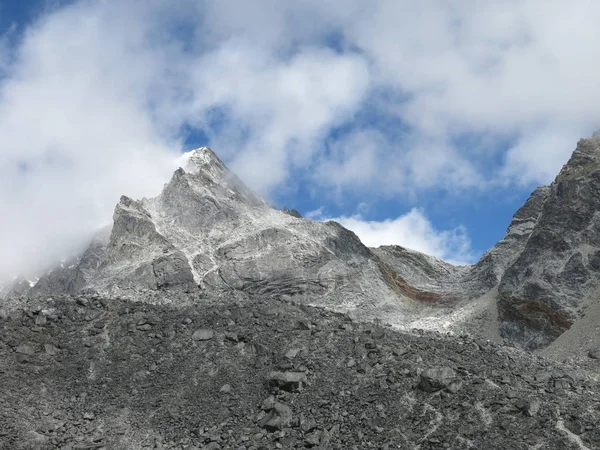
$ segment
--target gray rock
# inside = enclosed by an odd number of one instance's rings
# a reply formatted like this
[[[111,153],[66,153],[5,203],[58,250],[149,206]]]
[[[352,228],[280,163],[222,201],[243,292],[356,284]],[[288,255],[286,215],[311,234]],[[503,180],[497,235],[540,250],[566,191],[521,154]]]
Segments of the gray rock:
[[[221,445],[216,442],[212,442],[202,447],[202,450],[219,450],[222,448]]]
[[[539,399],[535,398],[528,402],[527,409],[526,411],[528,416],[532,417],[536,415],[540,409],[541,405],[541,401]]]
[[[22,296],[26,295],[31,288],[31,282],[27,280],[22,277],[17,278],[3,289],[2,298],[7,299],[16,299]]]
[[[198,329],[192,334],[192,338],[193,340],[202,341],[211,340],[214,336],[214,331],[211,329]]]
[[[456,372],[451,367],[436,367],[434,368],[429,368],[421,373],[419,387],[426,392],[435,392],[448,387],[456,380]]]
[[[269,381],[274,385],[278,387],[283,390],[290,392],[297,392],[301,390],[306,385],[307,379],[305,372],[282,372],[274,371],[269,374]]]
[[[302,218],[302,215],[295,209],[291,209],[291,210],[286,207],[284,207],[282,211],[284,213],[293,217],[298,218]]]
[[[531,417],[535,416],[539,411],[541,406],[541,402],[538,398],[529,399],[519,398],[516,403],[517,408],[523,411],[527,415]]]
[[[273,409],[276,401],[275,402],[275,398],[272,396],[270,396],[264,400],[261,406],[261,409],[264,411],[269,411]]]
[[[600,348],[595,348],[588,351],[588,356],[593,359],[600,359]]]
[[[51,356],[54,356],[58,354],[59,353],[59,349],[52,344],[47,343],[45,344],[44,345],[44,349],[45,353]]]
[[[286,352],[285,357],[289,359],[293,359],[303,350],[300,348],[294,348],[290,349]]]
[[[304,439],[304,443],[306,447],[311,448],[316,446],[320,444],[321,438],[321,434],[318,430],[308,434]]]
[[[15,352],[20,354],[27,355],[32,355],[36,353],[35,347],[30,343],[21,343],[15,348]]]
[[[547,383],[553,376],[552,372],[545,370],[544,370],[537,372],[535,375],[535,381],[539,383]]]
[[[312,327],[312,325],[310,321],[305,319],[298,319],[295,324],[295,328],[301,330],[310,330]]]
[[[319,449],[325,450],[329,448],[331,440],[331,434],[335,432],[335,431],[338,427],[338,425],[336,425],[331,429],[331,433],[326,429],[321,430],[320,437],[320,444]]]
[[[35,324],[38,326],[43,326],[47,324],[47,320],[46,316],[42,315],[38,315],[35,319]]]
[[[303,416],[300,421],[300,425],[303,432],[308,433],[316,429],[317,428],[317,424],[314,418],[312,417],[307,418],[309,419],[305,419]]]
[[[462,389],[463,385],[462,381],[458,380],[453,380],[447,387],[448,392],[455,394],[460,390]]]
[[[498,306],[503,336],[528,348],[536,348],[546,346],[566,330],[579,318],[586,307],[596,300],[595,292],[599,282],[600,265],[596,264],[600,239],[600,217],[595,213],[600,207],[600,138],[593,137],[579,141],[574,153],[550,187],[542,210],[524,247],[516,261],[506,272],[499,286],[499,297]]]
[[[292,420],[292,411],[287,405],[277,402],[273,405],[273,409],[260,420],[258,424],[260,427],[264,428],[268,431],[274,432],[289,427]]]
[[[31,287],[26,292],[27,296],[31,298],[43,297],[59,293],[73,294],[79,292],[86,287],[95,274],[99,266],[108,242],[108,237],[110,228],[101,230],[93,237],[89,246],[80,257],[74,257],[66,261],[45,274]]]

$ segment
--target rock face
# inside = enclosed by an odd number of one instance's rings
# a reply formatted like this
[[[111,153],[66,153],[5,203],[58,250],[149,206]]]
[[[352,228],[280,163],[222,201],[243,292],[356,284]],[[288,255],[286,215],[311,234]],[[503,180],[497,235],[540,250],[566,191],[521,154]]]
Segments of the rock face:
[[[531,235],[537,224],[550,191],[550,186],[543,186],[534,190],[524,205],[515,213],[504,238],[491,249],[483,255],[479,262],[474,265],[470,271],[468,278],[475,287],[477,292],[483,292],[497,285],[504,275],[507,269],[513,265],[525,247]]]
[[[62,266],[57,268],[42,278],[28,291],[28,296],[33,297],[48,295],[52,295],[58,292],[69,293],[69,294],[78,292],[87,286],[88,282],[92,279],[98,268],[104,254],[107,242],[107,238],[101,237],[96,237],[80,258],[75,258],[62,264]]]
[[[8,299],[21,296],[26,294],[31,288],[31,282],[21,277],[19,277],[11,282],[7,282],[5,286],[1,291],[2,299]]]
[[[87,249],[80,255],[74,255],[58,264],[39,279],[29,280],[18,278],[11,283],[4,283],[5,289],[0,286],[0,299],[13,299],[24,296],[32,298],[60,294],[73,294],[79,292],[87,287],[90,281],[96,274],[109,240],[110,228],[104,228],[94,235]]]
[[[462,291],[460,280],[469,273],[470,266],[455,266],[431,256],[396,245],[382,246],[372,250],[397,273],[397,280],[402,280],[403,283],[414,288],[414,297],[424,301],[435,302],[456,299]]]
[[[193,276],[185,254],[159,233],[151,216],[140,203],[123,196],[115,209],[113,230],[107,247],[96,274],[89,284],[90,287],[112,294],[131,295],[147,289],[156,290],[161,288],[194,289]]]
[[[499,285],[498,309],[500,316],[502,334],[530,348],[546,345],[570,327],[591,303],[598,301],[596,293],[600,272],[600,135],[581,140],[571,158],[550,186],[540,214],[523,249],[513,264],[508,268]]]
[[[597,303],[600,275],[600,134],[588,139],[581,140],[571,158],[551,185],[536,188],[523,207],[516,212],[504,238],[490,250],[473,266],[456,267],[427,256],[396,246],[382,247],[374,251],[412,285],[433,294],[439,298],[471,298],[475,302],[484,295],[493,296],[498,317],[495,326],[502,337],[524,348],[535,349],[547,346],[579,320],[589,306]]]

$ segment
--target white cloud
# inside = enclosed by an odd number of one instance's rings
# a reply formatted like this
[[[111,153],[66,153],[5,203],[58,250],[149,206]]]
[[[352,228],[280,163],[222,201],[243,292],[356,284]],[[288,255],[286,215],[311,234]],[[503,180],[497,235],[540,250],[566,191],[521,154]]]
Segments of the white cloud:
[[[145,104],[154,80],[147,74],[157,71],[160,58],[153,50],[135,45],[146,31],[142,23],[121,24],[114,13],[80,5],[57,12],[29,30],[17,54],[17,59],[0,88],[0,135],[3,141],[0,156],[0,203],[2,207],[2,232],[0,236],[0,273],[14,274],[39,270],[57,258],[64,257],[81,246],[93,230],[108,222],[120,195],[127,194],[136,197],[157,191],[170,175],[169,163],[178,152],[178,146],[161,135],[153,122]]]
[[[398,245],[432,255],[455,264],[465,264],[474,262],[474,257],[471,247],[471,243],[464,228],[460,227],[450,230],[439,230],[434,227],[422,211],[418,209],[412,209],[411,211],[394,219],[389,219],[381,221],[374,221],[364,220],[360,214],[348,217],[344,216],[331,219],[320,218],[324,220],[334,220],[356,233],[364,244],[370,247],[378,247],[382,245]]]
[[[194,110],[206,111],[216,107],[227,108],[228,120],[248,130],[245,137],[236,142],[228,142],[230,134],[216,135],[214,146],[218,148],[235,145],[231,155],[233,169],[258,190],[266,194],[269,189],[286,180],[287,172],[294,163],[305,163],[311,160],[315,141],[324,137],[332,127],[340,123],[359,106],[368,86],[368,71],[364,59],[354,55],[340,56],[329,50],[308,49],[286,61],[273,60],[272,55],[235,41],[223,44],[217,51],[204,56],[194,79],[194,85],[210,87],[195,91]]]
[[[429,172],[434,179],[452,167],[456,157],[468,161],[470,150],[451,140],[452,136],[462,133],[489,133],[514,137],[521,142],[517,151],[525,157],[508,157],[503,175],[509,173],[519,181],[542,184],[550,181],[575,144],[571,137],[586,135],[597,125],[600,114],[600,95],[594,85],[600,71],[600,65],[590,58],[600,50],[600,31],[591,18],[600,13],[600,4],[583,0],[567,4],[561,1],[511,0],[496,2],[456,1],[446,2],[410,2],[389,0],[376,2],[373,8],[351,17],[343,26],[350,39],[372,57],[374,73],[380,83],[400,89],[406,93],[407,101],[396,105],[397,113],[412,126],[417,139],[426,141],[435,136],[442,158],[431,157],[437,151],[421,149],[418,159],[410,162],[416,173]],[[536,146],[542,140],[548,141],[548,132],[557,139],[551,154]],[[538,169],[539,155],[547,170]]]
[[[312,42],[307,30],[317,30],[315,35],[322,36],[327,28],[344,36],[343,45],[358,48],[369,61],[372,85],[400,93],[401,101],[392,96],[387,108],[412,128],[410,147],[396,141],[383,152],[379,151],[375,160],[381,166],[371,177],[371,183],[378,183],[391,160],[402,167],[402,173],[413,177],[412,186],[418,188],[431,184],[431,180],[446,181],[442,186],[481,187],[498,185],[494,177],[511,174],[517,182],[548,183],[554,174],[552,169],[564,162],[564,156],[573,150],[575,142],[567,143],[567,137],[588,135],[597,125],[600,114],[600,94],[595,86],[600,70],[600,65],[591,57],[600,51],[600,31],[592,19],[600,13],[600,4],[584,0],[568,3],[558,0],[504,0],[497,2],[455,1],[450,2],[381,0],[368,2],[333,0],[328,2],[305,1],[297,3],[264,1],[252,4],[256,10],[268,9],[266,17],[245,21],[241,18],[249,12],[242,8],[239,13],[223,14],[223,9],[240,3],[226,2],[215,19],[222,32],[233,31],[257,40],[264,46],[278,46],[296,40]],[[559,140],[566,148],[542,155],[549,170],[539,170],[536,157],[507,157],[505,170],[487,167],[487,173],[477,173],[476,166],[484,166],[489,154],[475,155],[453,138],[464,133],[488,134],[520,142],[519,152],[540,156],[541,152],[533,143],[540,141],[549,129],[554,134],[567,130]],[[349,157],[327,165],[334,186],[352,186],[348,172]],[[395,190],[410,188],[412,183],[405,183]]]
[[[574,146],[580,136],[572,130],[556,129],[548,129],[540,130],[536,129],[523,135],[516,144],[507,151],[505,157],[504,173],[508,179],[514,179],[521,183],[526,185],[534,183],[540,180],[549,180],[555,177],[561,167],[568,159]]]
[[[202,126],[213,111],[220,109],[227,113],[223,131],[206,130],[215,146],[254,187],[264,192],[285,180],[290,163],[311,160],[312,142],[326,135],[329,129],[357,108],[367,88],[370,77],[363,57],[314,47],[299,50],[286,59],[277,58],[273,48],[251,45],[257,41],[227,36],[209,46],[211,32],[194,13],[192,2],[177,4],[152,0],[141,11],[134,2],[78,2],[50,13],[28,28],[0,85],[0,135],[3,141],[0,156],[0,200],[4,222],[0,242],[0,274],[36,271],[82,246],[92,230],[108,222],[121,193],[136,197],[155,194],[174,170],[171,163],[180,152],[179,131],[182,125]],[[177,37],[177,28],[184,19],[192,22],[191,36]],[[244,129],[243,139],[237,139],[234,129]],[[196,34],[199,42],[183,45]]]
[[[242,37],[249,46],[283,52],[293,45],[322,45],[324,36],[336,34],[342,49],[355,48],[369,63],[369,86],[392,93],[375,106],[390,117],[395,115],[410,130],[403,139],[381,140],[339,151],[342,142],[334,142],[334,154],[323,157],[324,148],[319,142],[308,140],[300,148],[318,148],[318,153],[307,149],[300,161],[313,157],[320,165],[317,170],[318,181],[335,188],[336,194],[345,189],[383,187],[388,194],[407,192],[413,194],[425,189],[438,188],[459,191],[466,188],[485,189],[512,182],[534,184],[548,183],[575,145],[572,136],[587,136],[597,125],[600,114],[600,95],[595,87],[600,67],[591,57],[600,50],[600,32],[592,19],[600,10],[600,5],[584,0],[577,0],[568,7],[561,1],[528,0],[424,2],[379,0],[367,3],[351,0],[284,2],[260,0],[251,4],[233,1],[205,2],[209,35],[223,39],[232,35]],[[519,143],[503,158],[497,158],[498,147],[484,153],[464,145],[458,137],[468,133]],[[288,153],[277,150],[266,161],[273,161],[280,170],[263,181],[268,185],[284,178],[291,163]],[[548,139],[548,133],[556,137],[553,152],[542,151],[535,143]],[[252,161],[258,161],[257,154],[269,154],[273,147],[259,144],[253,146]],[[285,123],[279,122],[273,124],[284,141],[291,136]],[[245,156],[237,167],[247,167],[248,177],[260,181]],[[490,166],[487,160],[504,159],[505,167]],[[350,104],[348,111],[361,106],[358,100]],[[381,129],[378,123],[370,125],[374,131],[373,136]],[[349,142],[357,136],[353,130],[345,140]],[[544,171],[537,165],[540,157],[544,160]],[[361,164],[365,169],[357,175],[357,168]],[[335,83],[345,78],[335,77]]]
[[[171,159],[181,151],[181,127],[201,127],[213,146],[247,182],[264,193],[270,193],[290,180],[297,168],[314,174],[311,180],[341,196],[348,189],[381,196],[402,195],[416,202],[425,191],[440,189],[451,191],[548,182],[575,146],[575,137],[590,133],[600,118],[599,63],[594,57],[600,49],[600,30],[595,23],[600,4],[591,1],[527,0],[475,1],[341,0],[296,2],[224,0],[184,1],[148,0],[141,9],[136,1],[98,2],[83,0],[45,12],[25,32],[17,48],[8,49],[4,40],[0,42],[0,200],[4,229],[0,236],[1,272],[21,272],[34,260],[43,266],[70,246],[77,246],[90,229],[106,221],[121,193],[136,197],[154,193],[169,176]],[[509,150],[491,146],[469,147],[462,135],[492,136],[516,143]],[[443,256],[443,239],[432,251]],[[378,117],[370,116],[368,108],[377,109]],[[504,166],[488,164],[492,157]]]
[[[357,130],[340,139],[330,142],[327,154],[323,155],[314,173],[314,180],[326,186],[334,187],[339,195],[349,187],[358,190],[363,190],[369,187],[374,177],[378,172],[378,151],[385,151],[385,138],[375,130]]]

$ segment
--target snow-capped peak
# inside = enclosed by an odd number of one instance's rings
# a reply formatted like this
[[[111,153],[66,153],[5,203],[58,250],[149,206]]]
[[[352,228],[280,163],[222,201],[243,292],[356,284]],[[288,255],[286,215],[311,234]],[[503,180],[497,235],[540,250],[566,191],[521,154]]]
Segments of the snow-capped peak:
[[[214,175],[223,173],[226,169],[224,164],[210,148],[206,147],[201,147],[182,154],[176,161],[178,166],[182,168],[189,173],[197,173],[201,170],[210,173]]]

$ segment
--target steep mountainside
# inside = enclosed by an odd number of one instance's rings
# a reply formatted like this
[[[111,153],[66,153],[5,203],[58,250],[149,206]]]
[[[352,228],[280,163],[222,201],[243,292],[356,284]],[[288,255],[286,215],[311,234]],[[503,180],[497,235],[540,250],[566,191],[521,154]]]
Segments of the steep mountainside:
[[[497,328],[500,335],[516,345],[531,349],[546,347],[585,315],[586,309],[598,303],[598,286],[600,271],[600,134],[581,140],[571,158],[551,185],[536,189],[522,208],[515,214],[504,238],[483,256],[476,265],[460,268],[452,267],[426,256],[397,247],[383,247],[376,252],[413,285],[425,287],[443,297],[473,298],[475,303],[490,299],[494,317],[488,325]]]
[[[534,348],[548,344],[566,330],[583,315],[587,307],[598,302],[597,290],[600,272],[600,134],[588,139],[581,140],[572,156],[550,187],[540,215],[523,249],[514,263],[507,270],[500,283],[498,307],[502,333],[528,347]]]

